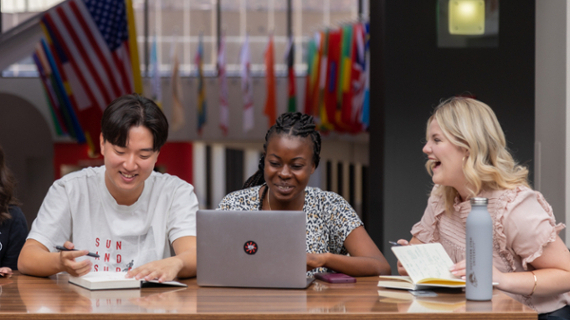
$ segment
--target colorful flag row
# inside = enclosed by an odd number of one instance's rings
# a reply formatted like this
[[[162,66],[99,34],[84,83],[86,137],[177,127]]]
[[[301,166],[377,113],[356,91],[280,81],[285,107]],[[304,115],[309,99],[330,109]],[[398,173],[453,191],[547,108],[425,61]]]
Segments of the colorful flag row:
[[[369,82],[368,53],[369,23],[359,23],[348,24],[336,29],[329,29],[317,32],[309,42],[307,48],[307,71],[305,91],[304,112],[314,116],[321,130],[354,133],[365,131],[368,127],[369,109],[368,101]]]
[[[309,42],[307,48],[307,70],[304,105],[304,113],[313,115],[321,131],[334,131],[352,133],[367,131],[369,124],[369,23],[360,22],[318,32]],[[250,52],[247,34],[240,53],[241,76],[243,103],[243,126],[245,133],[254,127],[252,81],[250,69]],[[268,117],[268,126],[273,125],[277,116],[275,82],[273,38],[270,34],[265,54],[266,80],[266,100],[263,113]],[[297,111],[296,88],[294,66],[294,55],[295,49],[293,39],[289,38],[286,52],[288,96],[287,94],[287,112]],[[225,67],[224,39],[222,37],[218,62],[218,67],[222,66],[220,58],[224,54],[223,67],[219,72],[221,91],[220,102],[220,126],[226,135],[229,124]]]
[[[92,156],[97,156],[99,148],[98,139],[100,131],[100,122],[103,111],[110,102],[119,96],[135,92],[142,93],[142,84],[139,67],[134,19],[131,0],[68,0],[44,13],[40,23],[44,33],[44,37],[36,48],[33,57],[40,75],[57,133],[61,135],[69,135],[80,143],[87,143]]]

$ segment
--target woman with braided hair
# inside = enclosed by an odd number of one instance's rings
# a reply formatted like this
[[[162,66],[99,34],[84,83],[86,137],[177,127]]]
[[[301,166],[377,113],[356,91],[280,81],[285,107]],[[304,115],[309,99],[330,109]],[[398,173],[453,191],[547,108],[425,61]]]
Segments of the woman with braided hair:
[[[282,114],[268,131],[265,137],[264,152],[260,160],[258,171],[244,183],[244,189],[228,194],[220,203],[217,209],[250,211],[259,210],[303,210],[307,216],[307,269],[309,274],[331,270],[354,276],[366,276],[384,274],[390,274],[390,266],[380,251],[368,235],[362,223],[349,203],[338,194],[307,186],[310,176],[318,166],[320,158],[321,139],[311,116],[297,112]]]

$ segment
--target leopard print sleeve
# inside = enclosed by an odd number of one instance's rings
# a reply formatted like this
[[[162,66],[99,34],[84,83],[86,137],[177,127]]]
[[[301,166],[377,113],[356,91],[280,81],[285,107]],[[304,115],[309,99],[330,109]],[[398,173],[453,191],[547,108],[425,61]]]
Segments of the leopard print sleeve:
[[[328,247],[329,245],[329,252],[339,254],[346,255],[348,252],[344,246],[344,242],[350,233],[355,229],[363,225],[363,223],[349,203],[341,196],[333,192],[328,192],[322,191],[327,194],[326,196],[327,201],[323,206],[323,211],[327,219],[325,220],[330,233]]]
[[[216,210],[223,210],[246,211],[255,211],[259,210],[259,190],[261,186],[257,186],[251,188],[239,190],[231,193],[225,196],[219,204]]]

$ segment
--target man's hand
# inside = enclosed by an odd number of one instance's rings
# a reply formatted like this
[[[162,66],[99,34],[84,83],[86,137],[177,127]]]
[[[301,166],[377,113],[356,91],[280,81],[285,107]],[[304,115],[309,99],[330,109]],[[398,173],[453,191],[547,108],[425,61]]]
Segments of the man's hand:
[[[59,259],[62,271],[65,271],[71,275],[77,277],[87,274],[91,270],[92,266],[92,262],[88,259],[83,260],[78,262],[74,259],[86,255],[90,252],[87,250],[79,250],[77,251],[61,251],[59,254]],[[64,242],[64,247],[68,249],[74,249],[74,244],[69,241]]]
[[[126,277],[131,278],[149,280],[154,280],[156,279],[160,282],[170,281],[177,277],[184,264],[182,260],[177,256],[172,257],[147,263],[141,266],[131,270],[127,273]]]

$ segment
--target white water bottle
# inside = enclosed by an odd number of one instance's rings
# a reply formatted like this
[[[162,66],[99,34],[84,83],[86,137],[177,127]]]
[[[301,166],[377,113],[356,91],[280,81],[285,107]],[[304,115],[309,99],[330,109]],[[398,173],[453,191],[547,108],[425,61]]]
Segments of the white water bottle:
[[[471,300],[491,300],[493,287],[492,286],[493,240],[493,223],[487,208],[488,198],[479,198],[475,197],[470,200],[471,206],[471,210],[466,221],[466,299]]]

